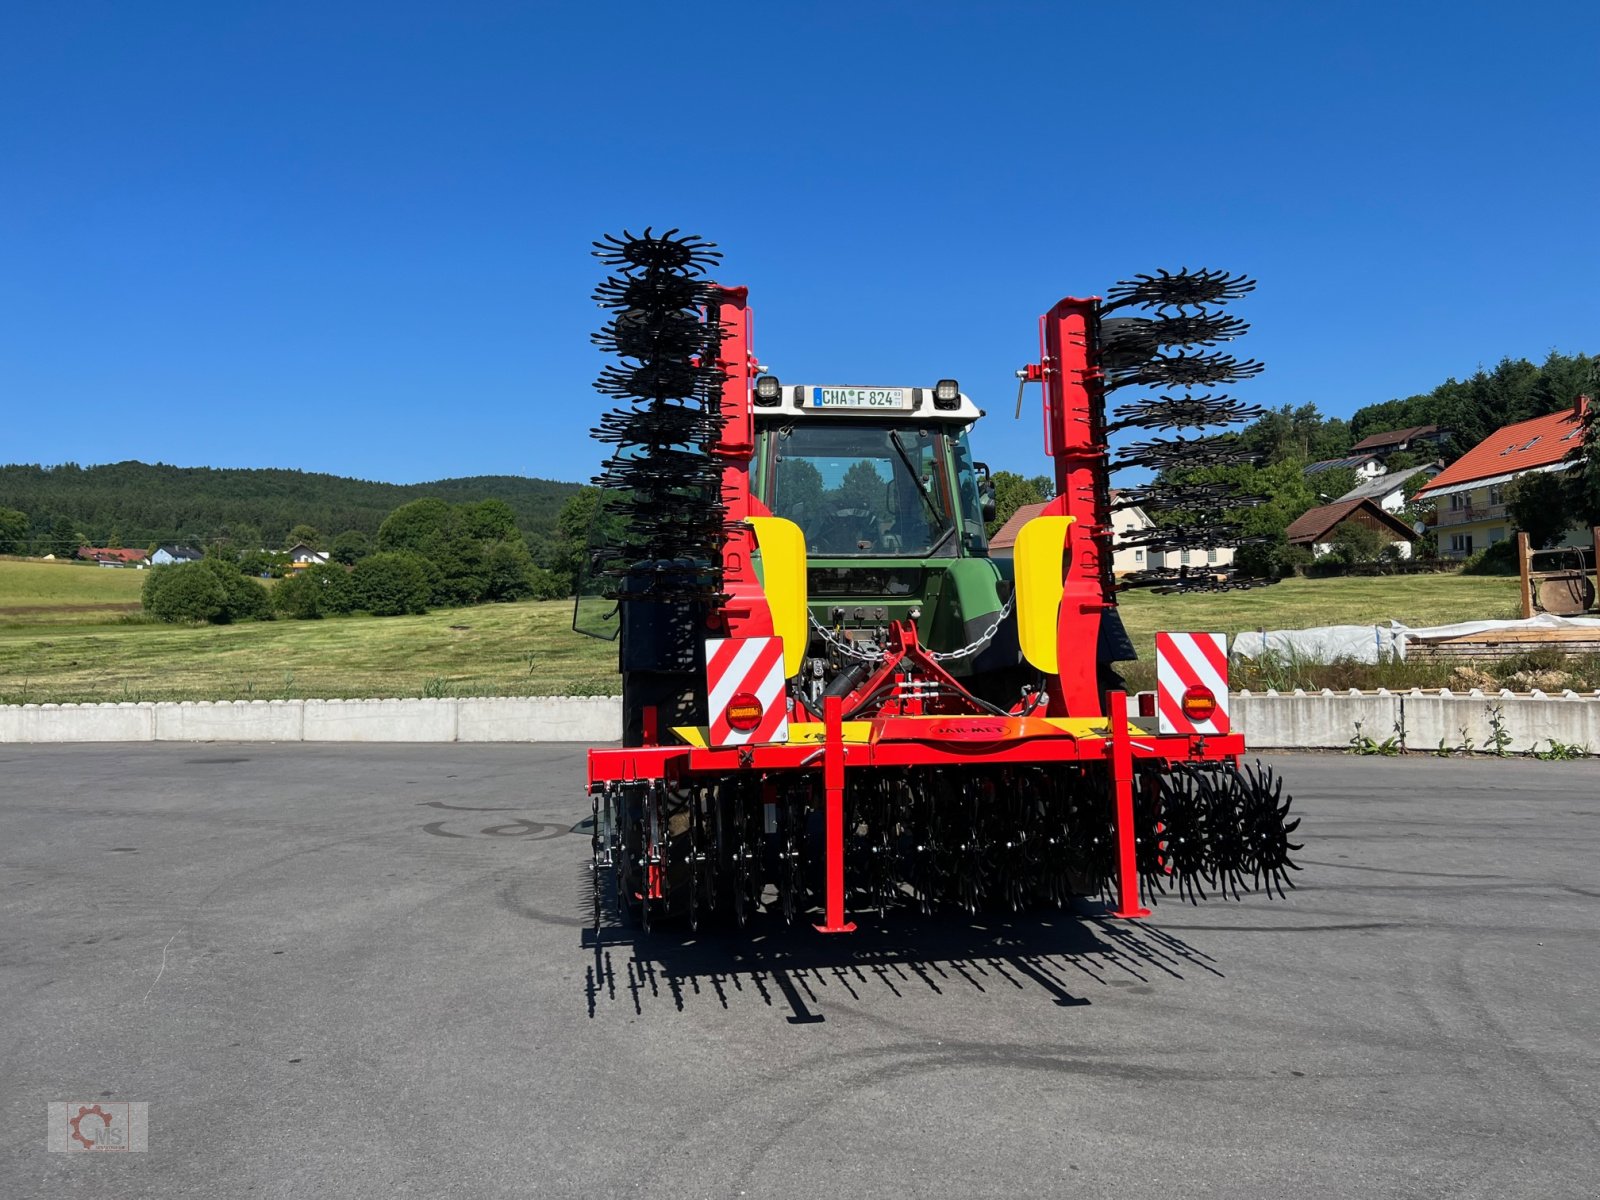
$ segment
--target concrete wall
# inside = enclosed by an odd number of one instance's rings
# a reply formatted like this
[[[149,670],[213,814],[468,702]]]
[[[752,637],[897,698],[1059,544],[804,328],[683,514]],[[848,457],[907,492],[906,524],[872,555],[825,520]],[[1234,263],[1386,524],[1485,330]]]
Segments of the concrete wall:
[[[1252,749],[1347,748],[1358,732],[1380,743],[1392,737],[1409,750],[1461,749],[1469,743],[1477,751],[1494,750],[1496,726],[1510,739],[1503,748],[1512,754],[1549,749],[1552,740],[1600,755],[1600,693],[1529,694],[1469,692],[1391,692],[1381,689],[1374,693],[1349,692],[1239,693],[1230,700],[1234,723]]]
[[[333,742],[611,742],[620,738],[621,702],[615,697],[317,700],[0,706],[0,743],[192,741]],[[1233,720],[1252,749],[1348,748],[1357,731],[1379,742],[1394,736],[1411,750],[1459,749],[1469,740],[1475,750],[1493,749],[1496,721],[1508,737],[1507,752],[1547,750],[1552,739],[1600,755],[1600,694],[1533,695],[1469,693],[1324,692],[1236,693],[1231,702]]]
[[[195,741],[328,742],[610,742],[620,738],[621,705],[616,697],[550,697],[544,698],[318,700],[0,706],[0,743],[37,742]]]

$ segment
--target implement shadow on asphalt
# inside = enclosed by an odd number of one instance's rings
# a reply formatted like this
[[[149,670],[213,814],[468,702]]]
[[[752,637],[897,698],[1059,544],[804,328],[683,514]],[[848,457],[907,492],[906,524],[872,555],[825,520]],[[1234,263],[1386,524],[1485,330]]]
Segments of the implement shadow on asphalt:
[[[1166,930],[1106,917],[1104,906],[1086,902],[1071,910],[1039,914],[931,916],[856,914],[857,932],[823,936],[810,926],[817,913],[788,926],[776,914],[757,913],[744,931],[658,927],[647,933],[608,921],[582,931],[582,946],[593,957],[585,972],[584,991],[590,1019],[609,1013],[636,1015],[667,1006],[680,1013],[709,1004],[727,1011],[740,1001],[785,1011],[788,1024],[822,1023],[821,1003],[831,997],[851,1003],[899,1002],[917,994],[945,997],[1013,990],[1065,1008],[1091,1004],[1085,992],[1101,986],[1148,993],[1155,978],[1184,979],[1186,970],[1222,977],[1214,959]]]

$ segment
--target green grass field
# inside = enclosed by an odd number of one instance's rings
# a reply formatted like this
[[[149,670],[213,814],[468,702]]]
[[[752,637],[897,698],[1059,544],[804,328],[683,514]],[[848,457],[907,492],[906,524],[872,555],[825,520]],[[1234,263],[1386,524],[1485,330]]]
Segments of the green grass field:
[[[428,695],[515,695],[600,694],[616,691],[616,647],[570,632],[570,604],[550,602],[482,606],[409,617],[281,621],[198,627],[131,624],[86,629],[0,630],[0,702],[397,697]]]
[[[91,564],[0,558],[0,628],[48,624],[103,623],[140,610],[140,593],[146,573],[124,568],[104,568]]]
[[[533,602],[439,611],[419,617],[281,621],[197,628],[117,622],[119,613],[135,607],[143,572],[0,560],[0,703],[199,699],[337,698],[411,696],[606,694],[617,691],[616,647],[571,632],[568,602]],[[1517,584],[1513,579],[1453,576],[1288,580],[1273,587],[1245,592],[1162,597],[1140,592],[1125,594],[1121,612],[1143,660],[1128,674],[1141,687],[1159,629],[1240,630],[1399,620],[1412,625],[1515,615]]]
[[[1506,619],[1519,617],[1519,584],[1515,578],[1453,575],[1414,575],[1410,576],[1307,579],[1295,577],[1265,588],[1220,593],[1162,596],[1135,590],[1121,596],[1122,617],[1142,659],[1153,655],[1154,634],[1161,629],[1218,631],[1229,634],[1258,629],[1292,629],[1341,624],[1386,624],[1392,619],[1414,627],[1477,619]]]

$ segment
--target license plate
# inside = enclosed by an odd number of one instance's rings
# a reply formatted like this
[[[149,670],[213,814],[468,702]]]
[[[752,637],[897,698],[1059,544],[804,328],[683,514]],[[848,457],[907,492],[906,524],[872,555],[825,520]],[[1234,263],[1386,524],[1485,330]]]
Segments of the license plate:
[[[907,388],[813,387],[810,407],[825,408],[853,408],[905,410],[909,409],[909,396]]]

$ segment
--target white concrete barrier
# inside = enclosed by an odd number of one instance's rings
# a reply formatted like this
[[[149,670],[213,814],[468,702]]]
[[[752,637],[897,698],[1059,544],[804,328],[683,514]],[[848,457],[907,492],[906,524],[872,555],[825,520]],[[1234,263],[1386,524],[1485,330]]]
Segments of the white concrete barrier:
[[[617,697],[544,697],[203,702],[0,706],[0,743],[187,741],[288,742],[614,742],[621,737],[621,703]],[[1411,750],[1495,750],[1498,735],[1506,752],[1548,750],[1554,741],[1600,755],[1600,694],[1522,695],[1512,693],[1324,692],[1238,692],[1231,703],[1234,723],[1252,749],[1346,749],[1358,733],[1380,743],[1392,737]]]
[[[299,741],[304,739],[304,701],[273,700],[269,701],[193,702],[151,704],[154,717],[153,740],[160,741]]]
[[[52,704],[16,706],[6,706],[0,716],[0,742],[56,743],[149,741],[154,739],[154,705],[124,702],[94,705]]]
[[[1600,693],[1582,694],[1570,691],[1555,696],[1474,690],[1459,695],[1448,690],[1396,692],[1381,689],[1374,693],[1348,692],[1238,693],[1231,702],[1234,724],[1252,749],[1349,748],[1359,735],[1380,743],[1394,737],[1397,745],[1413,751],[1466,750],[1520,753],[1550,750],[1553,743],[1582,748],[1589,754],[1600,754]]]
[[[172,741],[306,742],[613,742],[621,737],[621,702],[617,697],[548,697],[528,698],[305,700],[0,706],[0,743]]]
[[[616,697],[564,697],[560,698],[480,699],[459,700],[456,740],[463,742],[503,742],[548,741],[606,742],[621,739],[621,703]]]
[[[304,740],[342,742],[452,742],[456,740],[458,701],[453,699],[371,699],[367,700],[308,700],[303,702]]]

